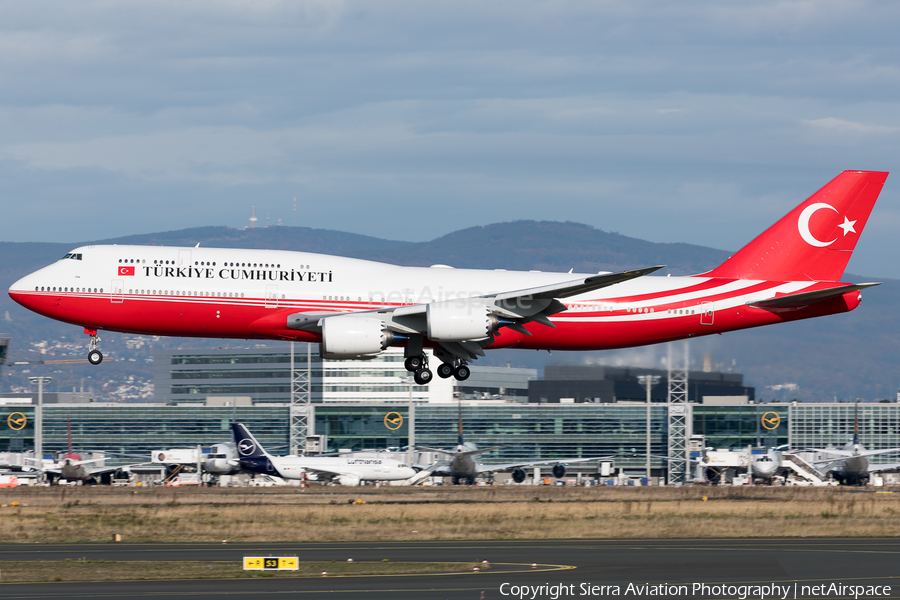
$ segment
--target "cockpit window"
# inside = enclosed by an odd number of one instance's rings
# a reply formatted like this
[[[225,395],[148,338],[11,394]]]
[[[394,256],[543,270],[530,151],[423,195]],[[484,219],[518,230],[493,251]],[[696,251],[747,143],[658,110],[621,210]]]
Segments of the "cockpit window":
[[[76,260],[82,260],[82,254],[80,253],[67,253],[61,260],[69,259]]]

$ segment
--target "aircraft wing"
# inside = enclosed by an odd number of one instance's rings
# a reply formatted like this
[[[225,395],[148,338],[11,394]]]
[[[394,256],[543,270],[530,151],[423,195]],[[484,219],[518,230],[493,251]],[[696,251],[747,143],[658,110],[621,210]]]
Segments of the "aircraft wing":
[[[548,285],[496,293],[450,301],[486,306],[490,313],[504,320],[499,327],[507,327],[525,335],[532,335],[523,325],[534,322],[551,327],[555,327],[548,317],[568,309],[558,299],[582,294],[644,276],[664,267],[655,266],[635,270],[601,274]],[[351,313],[355,315],[367,315],[383,320],[389,329],[404,335],[427,335],[427,315],[429,302],[414,305],[394,306]],[[310,311],[286,315],[286,328],[318,333],[322,332],[323,320],[347,315],[343,313]],[[482,348],[492,343],[492,335],[483,339],[457,342],[445,342],[440,345],[450,353],[464,359],[474,359],[484,354]],[[284,316],[272,316],[258,322],[253,326],[261,328],[280,326],[270,319],[284,319]]]
[[[748,301],[746,305],[754,307],[775,309],[782,308],[799,308],[841,296],[846,293],[880,285],[880,281],[871,283],[852,284],[808,292],[782,295],[767,299],[755,301]]]
[[[417,445],[416,448],[422,450],[441,453],[446,455],[455,456],[472,456],[508,447],[505,445],[482,448],[468,451],[460,452],[422,446]]]
[[[613,457],[607,456],[605,457],[595,457],[571,459],[552,459],[533,461],[525,461],[513,463],[495,464],[479,464],[478,466],[480,471],[503,471],[512,470],[517,468],[535,466],[547,464],[560,464],[567,465],[572,463],[576,463],[600,460],[608,459]]]
[[[347,474],[347,472],[343,471],[326,469],[318,467],[311,467],[304,465],[297,465],[303,470],[312,473],[329,477],[333,477]]]
[[[90,471],[90,476],[102,475],[108,473],[113,473],[119,471],[129,471],[132,467],[144,465],[152,465],[156,463],[145,462],[145,463],[132,464],[126,465],[114,466],[97,468]]]
[[[850,451],[830,449],[812,449],[812,451],[835,454],[839,456],[836,457],[811,461],[811,464],[823,464],[835,462],[848,458],[873,456],[900,452],[900,448],[891,448],[893,449],[873,450],[869,450],[855,454]]]
[[[868,469],[870,473],[875,472],[887,471],[891,470],[900,469],[900,463],[889,463],[887,464],[869,464]]]
[[[430,476],[450,476],[450,463],[447,461],[439,461],[421,470],[408,480],[409,485],[413,485],[421,481]]]

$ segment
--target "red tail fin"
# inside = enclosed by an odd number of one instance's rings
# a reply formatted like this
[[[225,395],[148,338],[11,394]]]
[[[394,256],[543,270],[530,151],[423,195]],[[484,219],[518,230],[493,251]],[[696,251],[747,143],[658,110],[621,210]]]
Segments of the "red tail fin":
[[[888,172],[844,171],[812,196],[715,269],[703,275],[738,279],[792,281],[836,281],[840,279],[887,177]]]

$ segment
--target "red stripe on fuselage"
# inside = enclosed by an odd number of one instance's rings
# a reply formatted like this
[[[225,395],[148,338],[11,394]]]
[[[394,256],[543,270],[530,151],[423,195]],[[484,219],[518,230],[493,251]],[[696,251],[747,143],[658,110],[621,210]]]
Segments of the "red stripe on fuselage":
[[[137,334],[194,337],[259,339],[288,339],[312,342],[321,341],[321,335],[286,328],[288,314],[307,311],[349,312],[391,307],[369,303],[311,300],[278,300],[278,307],[266,307],[264,298],[227,298],[200,296],[185,297],[126,295],[123,302],[111,302],[109,294],[62,293],[55,292],[10,292],[14,300],[37,313],[82,327]],[[781,311],[749,307],[740,302],[735,306],[715,310],[711,325],[701,324],[700,306],[705,302],[739,298],[771,289],[783,282],[764,282],[737,290],[661,305],[652,312],[630,312],[626,309],[610,311],[567,311],[554,316],[556,329],[530,322],[526,327],[533,335],[529,337],[502,327],[491,348],[510,347],[529,349],[598,350],[650,344],[848,311],[858,306],[858,291],[804,308]],[[713,290],[734,280],[719,280],[713,285],[700,285],[682,289],[630,297],[645,302],[703,289]],[[610,299],[580,301],[572,304],[616,304]],[[833,283],[810,285],[805,291],[833,287]]]

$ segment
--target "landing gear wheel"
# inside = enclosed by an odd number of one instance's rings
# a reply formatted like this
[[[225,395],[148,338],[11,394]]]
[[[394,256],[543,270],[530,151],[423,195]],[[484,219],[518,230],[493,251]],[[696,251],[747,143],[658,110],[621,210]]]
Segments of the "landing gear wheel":
[[[415,372],[414,377],[415,382],[419,385],[426,385],[434,378],[432,373],[429,369],[425,368],[419,370]]]
[[[404,365],[407,371],[415,372],[421,369],[424,364],[423,356],[412,356],[405,359]]]
[[[460,381],[463,381],[469,378],[471,371],[467,365],[464,364],[459,366],[454,370],[453,374],[456,379]]]
[[[95,365],[99,365],[102,361],[103,357],[102,353],[98,350],[91,350],[88,355],[88,360],[91,364]]]
[[[453,375],[454,370],[451,364],[443,363],[437,367],[437,372],[438,376],[444,379],[448,378]]]

